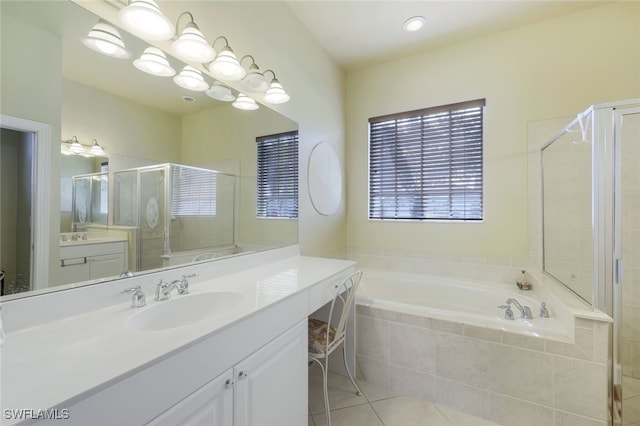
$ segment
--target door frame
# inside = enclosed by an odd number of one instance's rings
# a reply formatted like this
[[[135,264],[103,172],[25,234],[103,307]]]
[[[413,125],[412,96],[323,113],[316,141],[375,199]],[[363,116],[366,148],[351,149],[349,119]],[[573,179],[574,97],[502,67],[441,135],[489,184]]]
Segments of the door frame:
[[[44,123],[6,115],[0,113],[0,127],[22,132],[33,134],[34,155],[32,159],[32,202],[31,265],[30,290],[47,288],[49,284],[50,250],[50,221],[51,199],[49,187],[49,182],[51,178],[51,125]]]

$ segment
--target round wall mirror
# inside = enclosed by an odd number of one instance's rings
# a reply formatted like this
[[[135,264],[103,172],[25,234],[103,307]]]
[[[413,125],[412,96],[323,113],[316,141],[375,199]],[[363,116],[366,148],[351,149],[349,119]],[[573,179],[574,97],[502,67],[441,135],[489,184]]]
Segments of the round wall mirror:
[[[342,195],[342,176],[341,165],[335,150],[327,143],[322,142],[315,145],[310,154],[308,168],[308,187],[311,200],[314,207],[317,212],[322,215],[333,215],[338,209]]]

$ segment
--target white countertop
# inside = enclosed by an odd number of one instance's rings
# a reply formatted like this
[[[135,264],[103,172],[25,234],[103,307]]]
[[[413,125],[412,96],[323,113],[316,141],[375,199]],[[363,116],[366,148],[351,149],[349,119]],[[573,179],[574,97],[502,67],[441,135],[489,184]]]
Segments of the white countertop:
[[[86,313],[7,333],[5,344],[0,347],[0,359],[1,401],[3,409],[33,408],[38,409],[61,407],[62,403],[149,365],[207,336],[213,335],[226,327],[252,315],[277,302],[307,289],[314,284],[340,273],[356,263],[349,261],[297,256],[216,278],[200,281],[196,278],[190,280],[190,295],[180,296],[173,293],[172,298],[195,297],[202,292],[231,291],[242,294],[244,298],[235,309],[182,327],[158,331],[130,331],[125,326],[125,320],[138,311],[151,308],[160,303],[171,303],[171,301],[156,302],[147,291],[147,307],[136,309],[130,307],[130,298],[124,297],[121,303]]]

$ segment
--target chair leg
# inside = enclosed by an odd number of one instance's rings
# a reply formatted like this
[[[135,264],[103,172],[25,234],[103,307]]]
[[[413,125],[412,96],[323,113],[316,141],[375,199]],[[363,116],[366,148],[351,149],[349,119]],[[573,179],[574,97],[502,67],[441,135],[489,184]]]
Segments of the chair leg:
[[[330,410],[328,394],[328,365],[324,365],[319,359],[315,358],[311,358],[311,360],[316,361],[320,366],[322,371],[323,377],[323,392],[325,409],[327,426],[331,426]],[[326,363],[328,361],[328,357],[324,357]]]
[[[347,361],[346,352],[346,346],[343,340],[342,347],[344,365],[350,379],[356,390],[356,395],[358,396],[362,396],[363,394],[360,388],[356,382],[355,379],[349,369]]]

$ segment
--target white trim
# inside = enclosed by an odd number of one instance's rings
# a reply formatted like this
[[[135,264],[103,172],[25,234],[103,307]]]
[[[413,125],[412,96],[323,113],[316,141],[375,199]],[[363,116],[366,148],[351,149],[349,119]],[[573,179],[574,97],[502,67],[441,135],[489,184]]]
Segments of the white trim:
[[[51,200],[49,188],[49,183],[51,176],[51,125],[21,118],[0,114],[0,127],[20,131],[34,133],[34,147],[35,155],[33,167],[34,185],[33,196],[34,200],[33,211],[32,258],[31,290],[47,288],[49,284],[49,270],[50,220],[49,213],[51,209]]]

